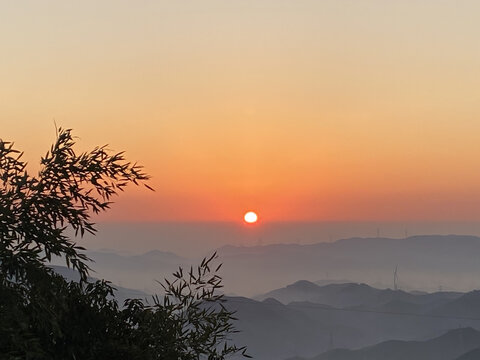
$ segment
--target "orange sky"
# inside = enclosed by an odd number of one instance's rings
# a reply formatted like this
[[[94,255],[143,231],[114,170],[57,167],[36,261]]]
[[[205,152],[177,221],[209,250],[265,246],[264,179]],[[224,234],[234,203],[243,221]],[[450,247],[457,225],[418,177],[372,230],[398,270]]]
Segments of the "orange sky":
[[[75,128],[81,149],[108,142],[114,150],[126,150],[129,157],[146,165],[157,193],[133,190],[122,196],[106,220],[176,220],[241,221],[244,210],[256,209],[263,221],[314,220],[480,220],[480,100],[480,27],[478,23],[480,4],[476,1],[307,1],[299,0],[137,1],[68,1],[1,2],[0,7],[0,137],[15,141],[33,163],[46,151],[54,136],[53,118],[60,126]]]

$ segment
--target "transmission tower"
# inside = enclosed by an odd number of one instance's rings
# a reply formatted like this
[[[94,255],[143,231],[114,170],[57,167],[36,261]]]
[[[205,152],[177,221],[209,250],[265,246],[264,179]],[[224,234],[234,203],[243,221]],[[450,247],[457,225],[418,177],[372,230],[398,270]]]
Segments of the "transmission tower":
[[[393,280],[394,288],[395,291],[398,290],[398,264],[395,268],[394,272],[394,276]]]

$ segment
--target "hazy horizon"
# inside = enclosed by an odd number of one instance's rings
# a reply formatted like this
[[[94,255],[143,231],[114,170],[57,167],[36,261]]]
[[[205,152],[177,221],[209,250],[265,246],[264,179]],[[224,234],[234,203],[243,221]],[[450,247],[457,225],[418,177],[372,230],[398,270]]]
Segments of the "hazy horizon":
[[[403,238],[418,235],[447,235],[451,234],[480,236],[480,222],[414,222],[410,221],[394,222],[344,222],[340,221],[330,222],[321,221],[287,222],[262,222],[252,225],[247,225],[241,222],[198,222],[177,221],[173,222],[98,222],[98,232],[96,236],[86,235],[84,239],[80,239],[79,243],[91,250],[109,249],[132,254],[139,254],[152,250],[169,251],[181,256],[197,258],[225,245],[242,246],[252,246],[276,244],[307,244],[321,242],[332,242],[341,239],[356,237],[368,237]]]

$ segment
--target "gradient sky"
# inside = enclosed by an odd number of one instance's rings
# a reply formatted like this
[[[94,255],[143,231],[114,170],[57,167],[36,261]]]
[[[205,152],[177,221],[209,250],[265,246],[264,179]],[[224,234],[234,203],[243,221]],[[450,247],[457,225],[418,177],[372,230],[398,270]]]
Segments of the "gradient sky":
[[[0,137],[15,141],[33,165],[54,139],[54,124],[74,128],[81,150],[108,142],[114,150],[126,150],[128,158],[142,162],[151,175],[155,193],[132,189],[120,198],[106,220],[183,221],[188,220],[241,221],[244,210],[256,209],[263,221],[348,220],[480,220],[480,30],[478,1],[358,1],[247,0],[189,1],[4,1],[0,2]]]

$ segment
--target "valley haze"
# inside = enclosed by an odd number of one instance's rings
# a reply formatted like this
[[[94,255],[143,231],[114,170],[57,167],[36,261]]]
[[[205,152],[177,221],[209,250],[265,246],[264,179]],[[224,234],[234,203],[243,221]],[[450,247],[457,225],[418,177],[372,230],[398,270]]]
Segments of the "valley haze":
[[[447,234],[427,235],[420,234],[395,238],[382,236],[382,231],[399,232],[404,228],[398,223],[383,224],[367,223],[335,223],[271,224],[256,228],[242,228],[236,224],[172,223],[168,224],[102,224],[97,244],[106,248],[87,250],[87,255],[93,259],[94,276],[107,278],[119,286],[118,298],[133,293],[148,299],[149,294],[162,293],[156,281],[167,277],[180,266],[187,268],[198,263],[202,256],[217,252],[223,265],[220,274],[223,278],[226,307],[236,313],[236,326],[240,332],[233,335],[235,343],[246,344],[254,359],[263,360],[439,360],[472,360],[480,350],[480,290],[480,260],[480,236],[449,234],[447,230],[467,229],[475,233],[477,224],[458,224],[438,223],[434,230]],[[314,239],[323,239],[335,230],[346,234],[350,232],[376,232],[376,236],[353,237],[321,242]],[[409,228],[427,232],[433,231],[432,224],[408,224]],[[108,250],[109,245],[120,250]],[[255,242],[260,236],[264,240]],[[270,243],[277,240],[284,243]]]
[[[418,235],[430,235],[434,234],[445,235],[451,234],[480,236],[480,221],[392,221],[388,222],[380,221],[329,221],[307,222],[260,222],[252,226],[246,226],[239,218],[239,222],[120,222],[98,222],[98,232],[96,236],[87,235],[78,242],[90,250],[113,249],[117,252],[122,252],[136,255],[152,250],[170,251],[185,257],[200,257],[206,255],[209,251],[226,245],[241,246],[247,247],[272,244],[306,244],[322,242],[331,242],[341,239],[356,237],[372,237],[401,238]]]
[[[254,228],[232,223],[155,223],[117,224],[101,224],[98,238],[86,238],[80,243],[88,249],[87,254],[96,261],[92,268],[101,276],[126,286],[149,292],[157,290],[155,281],[169,275],[180,266],[195,265],[204,257],[217,251],[223,264],[222,273],[226,293],[247,296],[255,296],[300,280],[332,282],[341,280],[367,284],[382,288],[394,288],[393,277],[394,269],[398,267],[398,287],[407,290],[436,291],[441,290],[464,291],[480,288],[480,279],[476,276],[480,271],[480,266],[476,254],[480,254],[480,238],[462,233],[480,234],[480,225],[476,223],[283,223],[261,224]],[[439,235],[422,235],[434,231]],[[364,237],[351,237],[357,233]],[[455,236],[448,234],[459,231]]]

